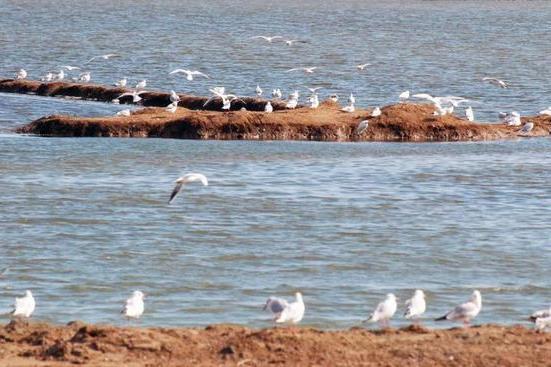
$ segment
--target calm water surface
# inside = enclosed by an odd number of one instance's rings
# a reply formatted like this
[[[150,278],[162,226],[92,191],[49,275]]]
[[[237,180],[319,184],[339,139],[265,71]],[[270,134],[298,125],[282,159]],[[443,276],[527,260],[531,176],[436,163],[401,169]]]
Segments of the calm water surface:
[[[0,313],[28,287],[36,294],[38,319],[62,322],[77,319],[93,322],[123,323],[117,312],[129,292],[138,288],[149,294],[143,325],[202,325],[226,321],[256,326],[268,325],[269,316],[259,311],[267,295],[289,296],[301,289],[308,307],[304,324],[328,328],[355,326],[388,291],[405,301],[416,287],[427,290],[430,317],[437,316],[468,297],[474,287],[482,291],[484,307],[479,322],[517,323],[533,310],[548,306],[551,301],[550,193],[551,139],[533,139],[487,143],[421,144],[349,144],[278,142],[231,142],[140,139],[49,139],[14,135],[12,128],[46,114],[61,113],[97,116],[115,113],[121,106],[1,94],[0,101],[0,265],[11,269],[0,281]],[[118,51],[122,58],[89,66],[96,80],[107,83],[125,75],[134,80],[146,77],[153,88],[170,88],[204,94],[209,86],[224,85],[236,92],[250,94],[258,82],[266,89],[319,85],[341,94],[354,90],[364,106],[388,103],[403,89],[467,96],[481,102],[474,110],[489,121],[501,108],[530,114],[550,104],[549,96],[551,5],[546,2],[412,2],[408,4],[359,2],[281,2],[268,6],[264,2],[132,1],[110,2],[28,1],[0,1],[0,72],[5,75],[24,65],[35,77],[62,64],[78,64],[96,54]],[[211,186],[191,186],[170,207],[166,204],[174,178],[191,170],[207,174]],[[214,79],[192,83],[166,75],[173,67],[201,68]],[[282,44],[268,45],[248,39],[254,34],[280,34],[309,41],[291,48]],[[488,73],[512,81],[513,87],[505,91],[476,81]],[[320,73],[309,77],[284,73],[295,64],[320,65]],[[357,75],[353,65],[364,61],[374,63],[369,71]]]

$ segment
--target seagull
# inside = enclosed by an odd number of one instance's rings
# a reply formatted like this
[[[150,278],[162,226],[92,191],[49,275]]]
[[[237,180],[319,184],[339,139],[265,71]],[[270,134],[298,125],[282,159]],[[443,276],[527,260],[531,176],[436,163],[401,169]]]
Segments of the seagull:
[[[496,78],[490,77],[485,77],[481,80],[502,88],[508,88],[508,84],[502,80]]]
[[[54,75],[55,80],[60,81],[61,81],[65,78],[65,74],[63,70],[61,69],[58,73]]]
[[[296,98],[292,97],[291,97],[286,104],[286,108],[291,109],[292,109],[296,108],[298,104],[298,100]]]
[[[355,109],[354,104],[349,104],[351,105],[345,106],[345,107],[340,110],[344,112],[351,113],[355,111]]]
[[[212,101],[218,98],[222,98],[223,105],[222,109],[225,110],[229,110],[232,102],[235,100],[238,100],[244,103],[245,103],[243,100],[232,94],[225,94],[225,88],[223,87],[215,87],[211,89],[209,89],[210,92],[214,94],[214,95],[209,98],[203,105],[203,107],[205,107]]]
[[[333,102],[336,102],[334,103],[338,102],[339,99],[338,95],[334,94],[330,95],[329,99]]]
[[[372,65],[368,63],[364,63],[366,64],[360,64],[356,65],[356,68],[361,71],[363,71],[366,67]]]
[[[298,100],[299,96],[299,94],[298,90],[295,90],[294,92],[290,94],[290,98],[293,98]]]
[[[371,113],[370,117],[377,117],[381,115],[381,113],[382,113],[380,108],[379,107],[375,107]]]
[[[15,74],[15,79],[18,80],[24,79],[26,78],[28,74],[26,70],[24,69],[19,69]]]
[[[117,116],[130,116],[131,114],[131,113],[130,109],[125,109],[120,111],[115,114]]]
[[[128,96],[132,96],[133,98],[133,102],[136,103],[142,100],[143,99],[139,96],[142,94],[147,93],[146,91],[135,91],[131,92],[126,92],[122,94],[118,97],[116,99],[118,100],[123,97]]]
[[[287,70],[287,72],[300,71],[302,71],[306,73],[314,73],[314,69],[315,70],[319,67],[300,67],[298,68],[294,68]]]
[[[355,132],[357,135],[361,135],[363,132],[367,130],[369,123],[369,121],[367,120],[362,120],[358,125]]]
[[[295,295],[296,301],[288,303],[286,300],[274,297],[269,297],[266,303],[262,309],[271,311],[274,316],[272,320],[276,323],[291,323],[295,324],[300,322],[304,316],[305,308],[301,292],[297,292]]]
[[[282,96],[282,93],[280,89],[278,87],[277,89],[273,89],[272,92],[272,97],[275,98],[279,98],[279,100]]]
[[[82,69],[79,67],[67,65],[63,66],[60,67],[63,68],[69,71],[78,70]]]
[[[186,74],[186,78],[188,81],[192,81],[194,76],[200,76],[204,77],[208,79],[209,77],[208,75],[199,71],[193,71],[185,69],[176,69],[172,71],[168,74],[174,74],[181,73]]]
[[[118,81],[114,84],[116,87],[120,87],[122,88],[126,87],[127,83],[127,78],[124,78]]]
[[[86,62],[86,64],[91,62],[97,59],[100,59],[107,60],[111,58],[118,57],[120,56],[116,54],[105,54],[103,55],[95,56],[91,58],[91,59]]]
[[[302,41],[291,39],[293,40],[284,40],[284,41],[288,46],[292,46],[293,44],[297,42],[301,42]]]
[[[229,99],[224,96],[223,98],[222,96],[222,101],[223,105],[221,109],[224,110],[230,110],[231,106],[231,101],[233,101]]]
[[[402,100],[406,100],[410,98],[410,92],[411,91],[407,90],[403,92],[399,95],[399,99]]]
[[[540,115],[544,115],[551,116],[551,107],[546,108],[548,109],[543,110],[538,113]]]
[[[531,315],[529,319],[534,322],[539,318],[544,318],[551,317],[551,307],[549,307],[549,309],[540,310],[535,312]]]
[[[268,101],[265,106],[264,111],[267,113],[272,113],[273,111],[273,107],[270,102],[271,101]]]
[[[176,112],[178,105],[178,101],[175,101],[165,107],[165,109],[167,112],[174,113]]]
[[[520,131],[520,134],[525,135],[529,134],[533,129],[534,127],[534,123],[532,122],[529,122],[525,123]]]
[[[314,109],[319,107],[319,100],[317,94],[314,94],[310,99],[311,104],[310,108]]]
[[[397,304],[395,295],[389,292],[383,302],[379,303],[377,307],[374,311],[365,322],[378,322],[382,326],[389,326],[389,321],[395,313],[397,309]]]
[[[404,316],[407,319],[419,319],[422,314],[426,311],[426,306],[425,295],[423,291],[418,289],[417,291],[416,289],[412,298],[407,300],[405,304],[407,307]]]
[[[537,330],[544,331],[548,329],[551,329],[551,317],[546,317],[544,318],[540,318],[536,319],[535,324]]]
[[[136,84],[135,89],[142,89],[146,87],[147,83],[147,81],[145,79],[140,81]]]
[[[54,79],[54,74],[52,72],[48,72],[45,76],[41,78],[41,81],[50,82]]]
[[[259,85],[257,85],[255,91],[257,95],[257,96],[261,96],[263,92]]]
[[[135,290],[132,294],[132,296],[126,300],[126,303],[123,308],[121,312],[125,318],[130,319],[138,319],[143,314],[144,310],[144,299],[145,295],[139,290]]]
[[[17,317],[22,317],[26,318],[30,318],[35,309],[36,304],[33,296],[30,290],[26,290],[24,297],[15,299],[14,309],[11,313],[12,316]]]
[[[465,109],[465,114],[468,121],[474,121],[474,114],[473,110],[471,106],[470,106]]]
[[[283,39],[283,37],[281,36],[253,36],[255,37],[251,37],[251,39],[262,39],[268,42],[269,43],[273,43],[271,42],[277,39]]]
[[[89,72],[84,72],[79,75],[79,77],[78,81],[85,82],[90,82],[91,78],[91,73]]]
[[[208,186],[208,182],[207,178],[203,174],[195,173],[190,173],[178,178],[175,182],[176,184],[171,194],[170,198],[168,202],[170,204],[175,198],[181,190],[185,184],[197,181],[200,181],[204,186]]]
[[[353,94],[351,93],[348,99],[348,102],[353,105],[355,104],[356,100]]]
[[[173,102],[178,102],[180,101],[180,97],[178,96],[174,90],[171,90],[170,95],[170,101]]]
[[[478,314],[481,310],[482,306],[482,301],[480,292],[477,290],[475,290],[470,297],[468,302],[462,304],[457,306],[452,310],[443,316],[439,318],[435,319],[435,321],[447,320],[454,321],[462,321],[466,327]]]
[[[324,87],[313,87],[315,88],[305,87],[313,94],[314,94],[319,90],[323,88]]]
[[[520,114],[518,112],[514,111],[509,114],[506,114],[503,118],[502,122],[508,125],[509,126],[520,126],[521,124]]]

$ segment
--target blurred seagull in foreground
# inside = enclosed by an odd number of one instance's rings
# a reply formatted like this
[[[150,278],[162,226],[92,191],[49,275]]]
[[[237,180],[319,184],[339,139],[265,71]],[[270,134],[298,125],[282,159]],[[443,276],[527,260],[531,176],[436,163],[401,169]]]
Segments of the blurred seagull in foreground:
[[[170,204],[180,192],[185,184],[200,181],[204,186],[208,186],[208,182],[207,177],[202,174],[196,173],[190,173],[178,178],[175,182],[176,184],[171,194],[170,198],[168,202]]]
[[[435,319],[435,321],[439,321],[446,320],[463,322],[465,327],[478,315],[481,310],[482,306],[482,301],[480,292],[477,290],[475,290],[467,302],[459,305],[449,312],[443,316],[439,318]]]
[[[369,120],[362,120],[358,125],[355,132],[357,135],[361,135],[364,131],[366,131],[369,125]]]
[[[274,297],[269,297],[264,306],[262,310],[269,310],[273,315],[273,321],[276,323],[291,323],[295,324],[300,322],[304,315],[305,311],[305,307],[301,293],[297,292],[295,295],[295,301],[290,303],[283,299]]]
[[[26,78],[28,74],[26,70],[24,69],[19,69],[15,74],[15,79],[19,80],[24,79]]]
[[[209,79],[210,77],[206,74],[202,72],[195,70],[195,71],[184,69],[175,69],[169,73],[170,75],[180,73],[185,74],[188,81],[192,81],[194,80],[194,76],[201,76],[206,78]]]
[[[15,299],[14,309],[11,313],[12,316],[17,317],[22,317],[26,318],[30,318],[35,309],[36,304],[33,296],[30,290],[26,290],[24,297]]]
[[[303,71],[305,73],[314,73],[314,70],[318,69],[318,67],[300,67],[298,68],[292,68],[287,70],[287,72],[299,71]]]
[[[395,295],[389,292],[383,302],[379,303],[377,307],[374,311],[365,322],[377,322],[383,327],[389,327],[389,321],[395,313],[397,309],[397,304]]]
[[[502,80],[496,78],[490,77],[485,77],[481,80],[484,81],[499,87],[502,88],[508,88],[508,84]]]
[[[281,36],[254,36],[250,38],[253,39],[262,39],[268,42],[268,43],[272,43],[272,41],[279,39],[283,39],[283,37]]]
[[[131,297],[127,299],[122,311],[120,312],[128,319],[137,319],[141,317],[144,311],[144,295],[141,291],[137,290],[133,292]]]
[[[415,290],[413,297],[409,299],[405,302],[406,308],[407,306],[404,316],[407,319],[411,319],[418,320],[421,316],[426,310],[426,306],[425,295],[423,291],[418,289],[419,290]]]

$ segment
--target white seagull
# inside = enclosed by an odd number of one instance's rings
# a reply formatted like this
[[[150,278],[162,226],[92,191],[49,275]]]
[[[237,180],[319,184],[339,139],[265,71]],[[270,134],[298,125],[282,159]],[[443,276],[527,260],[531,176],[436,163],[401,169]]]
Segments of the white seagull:
[[[14,309],[11,313],[12,316],[17,317],[22,317],[26,318],[30,318],[35,309],[36,303],[34,298],[30,290],[25,290],[25,296],[21,298],[16,298],[15,300]]]
[[[520,126],[521,124],[520,114],[518,112],[514,111],[509,114],[505,114],[502,119],[502,122],[508,125],[509,126]]]
[[[301,42],[301,41],[293,39],[289,40],[284,40],[284,41],[288,46],[292,46],[293,44],[297,42]]]
[[[459,305],[449,312],[443,316],[439,318],[435,319],[435,321],[447,320],[463,322],[466,327],[470,322],[478,315],[481,310],[482,306],[482,300],[480,292],[477,290],[475,290],[467,302]]]
[[[279,100],[282,96],[282,93],[280,89],[278,87],[277,89],[273,89],[272,92],[272,97],[275,98],[279,98]]]
[[[360,64],[356,65],[356,68],[361,71],[363,71],[366,67],[372,65],[368,63],[364,63],[366,64]]]
[[[372,117],[377,117],[381,115],[382,113],[381,109],[379,107],[375,107],[372,111],[370,115]]]
[[[279,39],[283,39],[283,37],[281,36],[254,36],[250,38],[253,39],[262,39],[268,42],[268,43],[272,43],[272,41]]]
[[[314,70],[318,69],[318,67],[300,67],[298,68],[292,68],[287,70],[287,72],[299,71],[303,71],[305,73],[314,73]]]
[[[28,74],[26,70],[24,69],[19,69],[15,74],[15,79],[19,80],[24,79],[26,78]]]
[[[97,59],[101,59],[106,60],[117,57],[119,57],[119,55],[115,54],[105,54],[103,55],[95,56],[91,58],[91,59],[86,62],[86,64],[91,62]]]
[[[82,69],[79,67],[67,65],[63,66],[60,67],[63,68],[69,71],[78,70]]]
[[[406,100],[410,98],[410,92],[411,91],[407,90],[403,92],[399,95],[399,99],[402,100]]]
[[[319,107],[319,99],[316,93],[310,97],[310,100],[311,104],[310,108],[314,109]]]
[[[118,100],[123,97],[128,96],[132,96],[134,104],[135,103],[136,103],[142,100],[143,99],[139,96],[148,92],[144,91],[134,91],[132,92],[126,92],[122,94],[116,98]]]
[[[471,106],[470,106],[465,109],[465,114],[468,121],[474,121],[474,114],[473,110]]]
[[[186,78],[189,82],[190,81],[194,80],[194,76],[201,76],[206,78],[209,79],[209,77],[208,75],[204,73],[199,71],[195,71],[184,69],[176,69],[172,71],[168,74],[175,74],[179,73],[186,74]]]
[[[356,100],[353,94],[351,93],[348,99],[348,102],[353,105],[355,104]]]
[[[532,122],[529,122],[525,123],[519,133],[523,135],[527,135],[528,134],[532,131],[534,127],[534,123]]]
[[[551,328],[551,315],[550,317],[540,318],[536,319],[535,324],[537,330],[541,331],[550,330]]]
[[[343,112],[351,113],[355,111],[355,109],[354,104],[350,104],[350,105],[344,107],[340,110]]]
[[[165,109],[167,112],[174,113],[176,112],[178,105],[178,101],[175,101],[165,107]]]
[[[78,81],[83,82],[90,82],[91,78],[91,73],[89,72],[84,72],[79,75],[79,77]]]
[[[538,113],[540,115],[544,115],[551,116],[551,107],[546,108],[548,109],[543,110]]]
[[[263,92],[263,90],[259,87],[261,86],[257,85],[255,90],[255,94],[256,92],[257,96],[261,96]]]
[[[357,135],[361,135],[364,131],[366,131],[369,125],[369,120],[362,120],[358,125],[355,132]]]
[[[170,101],[174,103],[175,102],[179,102],[180,100],[180,98],[177,93],[173,90],[171,90],[170,95]]]
[[[334,103],[338,102],[339,99],[338,95],[334,94],[330,95],[329,99],[333,102],[336,102]]]
[[[378,322],[381,326],[386,327],[384,326],[389,326],[389,321],[395,313],[397,309],[397,304],[395,295],[391,293],[388,293],[384,301],[378,304],[378,305],[374,311],[369,317],[366,321],[369,322]]]
[[[121,312],[126,318],[131,319],[137,319],[141,317],[144,311],[144,295],[141,291],[137,290],[133,292],[131,297],[127,299],[122,311]]]
[[[539,318],[544,318],[551,317],[551,306],[549,309],[545,309],[534,312],[530,317],[530,320],[534,322]]]
[[[422,314],[426,311],[426,306],[425,295],[423,291],[418,289],[419,290],[415,290],[413,297],[409,299],[405,302],[406,307],[406,311],[404,315],[405,319],[412,319],[416,320],[420,318]]]
[[[126,109],[119,111],[114,115],[119,116],[130,116],[131,114],[131,113],[130,109]]]
[[[208,182],[207,177],[202,174],[196,173],[190,173],[178,178],[175,182],[176,184],[170,196],[168,203],[170,204],[175,198],[182,189],[185,184],[193,182],[200,181],[204,186],[208,186]]]
[[[122,78],[124,79],[121,79],[114,84],[116,87],[120,87],[122,88],[126,87],[127,83],[127,78]]]
[[[485,77],[481,80],[497,86],[501,88],[508,88],[508,84],[504,81],[497,78],[489,77]]]
[[[41,81],[50,82],[54,79],[54,74],[52,72],[48,72],[46,75],[41,78]]]
[[[62,81],[65,77],[65,73],[64,70],[61,69],[58,73],[54,75],[54,79],[58,81]]]
[[[147,81],[145,79],[140,81],[136,84],[135,89],[142,89],[146,87],[147,83]]]
[[[273,107],[270,102],[271,101],[268,101],[265,106],[264,111],[267,113],[272,113],[273,111]]]
[[[295,324],[300,322],[304,316],[305,308],[301,292],[297,292],[295,295],[296,300],[290,303],[283,299],[272,297],[269,298],[263,308],[263,310],[268,310],[272,312],[273,316],[273,321],[276,323],[291,323]]]

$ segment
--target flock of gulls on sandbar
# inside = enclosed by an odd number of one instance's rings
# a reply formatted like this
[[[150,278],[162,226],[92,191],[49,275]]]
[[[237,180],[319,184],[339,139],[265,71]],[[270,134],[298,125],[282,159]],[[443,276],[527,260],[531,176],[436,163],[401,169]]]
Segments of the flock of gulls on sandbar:
[[[473,108],[467,104],[470,100],[462,97],[454,96],[435,96],[425,93],[412,94],[407,90],[399,94],[398,101],[403,102],[410,100],[424,101],[432,103],[435,107],[434,115],[439,116],[451,115],[462,105],[466,105],[463,110],[465,119],[473,122],[475,118]],[[65,65],[57,72],[49,72],[40,79],[45,82],[63,81],[68,77],[67,72],[79,71],[78,76],[68,79],[74,82],[88,83],[92,79],[90,71],[83,71],[84,67]],[[238,101],[243,102],[242,98],[234,94],[226,93],[225,87],[216,87],[208,89],[212,96],[204,104],[203,108],[215,100],[222,100],[221,111],[229,111],[233,102]],[[124,93],[111,101],[118,104],[121,97],[131,96],[134,103],[138,103],[142,100],[141,95],[146,93],[147,80],[143,79],[136,83],[133,91]],[[210,79],[209,75],[198,70],[178,68],[170,72],[169,75],[183,75],[187,81],[192,81],[197,77]],[[501,122],[510,126],[522,126],[520,115],[516,110],[509,112],[499,112],[498,116]],[[259,39],[271,44],[277,41],[285,42],[289,46],[302,41],[291,39],[285,39],[281,36],[255,36],[251,39]],[[318,108],[320,104],[318,91],[322,87],[310,88],[306,87],[310,94],[307,99],[310,108]],[[295,109],[299,104],[300,91],[294,90],[289,94],[285,105],[287,109]],[[170,93],[170,103],[166,107],[166,111],[173,113],[177,111],[180,98],[173,89]],[[509,84],[501,79],[490,77],[484,77],[481,81],[502,88],[508,88]],[[287,72],[301,72],[307,74],[314,74],[321,67],[314,66],[310,67],[299,67],[288,69]],[[348,98],[348,104],[341,109],[341,111],[350,113],[355,111],[356,98],[352,92]],[[111,53],[93,57],[83,64],[87,65],[95,61],[107,60],[121,56]],[[534,127],[533,122],[526,122],[519,131],[519,135],[528,135]],[[357,125],[356,134],[362,134],[368,127],[368,120],[363,120]],[[271,94],[272,99],[282,101],[283,93],[280,88],[274,88]],[[15,73],[15,79],[25,79],[28,75],[27,70],[21,69]],[[129,85],[126,77],[115,82],[113,86],[125,88]],[[355,66],[356,72],[362,72],[369,67],[370,63],[363,63]],[[271,101],[267,101],[264,108],[264,113],[270,113],[274,111]],[[130,116],[132,113],[130,109],[124,109],[115,114],[119,116]],[[375,107],[371,113],[371,117],[381,116],[381,107]],[[260,85],[257,85],[254,92],[259,98],[264,92]],[[551,106],[539,112],[539,114],[551,116]],[[330,94],[329,99],[335,102],[339,101],[339,96],[335,94]]]
[[[273,314],[272,321],[277,324],[285,323],[296,324],[302,320],[306,309],[301,292],[296,292],[294,301],[289,302],[281,298],[269,297],[262,310],[269,311]],[[435,106],[435,115],[442,116],[454,113],[454,109],[470,101],[466,98],[451,96],[438,97],[425,93],[412,94],[407,90],[398,95],[399,102],[405,102],[411,99],[428,101]],[[475,289],[467,302],[458,305],[435,321],[448,320],[463,323],[466,327],[482,310],[482,299],[479,291]],[[398,308],[397,298],[391,292],[376,307],[365,322],[379,323],[380,327],[388,327]],[[418,323],[426,312],[425,293],[418,289],[405,303],[404,317]],[[81,67],[66,65],[60,67],[59,73],[49,72],[40,79],[45,82],[63,81],[67,77],[66,72],[79,71],[79,75],[69,80],[86,83],[91,81],[91,71],[82,71]],[[126,302],[121,312],[127,319],[137,319],[141,317],[145,308],[143,291],[135,290]],[[9,313],[14,317],[29,318],[34,312],[36,303],[31,291],[27,290],[24,297],[16,298],[13,311]],[[177,179],[169,200],[169,205],[181,191],[185,184],[193,182],[201,182],[204,186],[208,186],[207,176],[197,173],[189,173]],[[241,98],[233,94],[225,94],[225,87],[215,87],[209,90],[213,95],[205,102],[204,107],[215,100],[222,100],[222,110],[230,110],[231,103]],[[534,322],[536,330],[551,330],[551,308],[533,312],[529,319]],[[132,96],[134,103],[139,103],[142,99],[140,95],[146,93],[147,80],[137,81],[133,92],[125,92],[111,102],[119,104],[119,99],[126,96]],[[193,81],[195,77],[210,78],[199,70],[180,69],[171,70],[170,75],[184,75],[187,81]],[[515,111],[507,113],[499,112],[499,118],[508,125],[521,126],[520,114]],[[318,88],[308,88],[310,95],[307,100],[311,108],[319,108]],[[290,93],[286,103],[287,110],[297,108],[299,101],[299,90]],[[285,40],[280,36],[256,36],[252,39],[261,39],[269,43],[280,40],[291,46],[299,40]],[[180,98],[173,89],[170,94],[171,103],[165,109],[170,112],[176,112]],[[481,80],[504,89],[509,87],[508,82],[492,77],[486,77]],[[340,110],[349,113],[355,111],[356,100],[352,92],[348,98],[348,105]],[[301,67],[288,69],[287,72],[302,72],[308,74],[314,73],[319,67]],[[106,54],[91,58],[85,64],[98,60],[107,60],[120,56],[116,54]],[[474,111],[470,105],[464,108],[465,118],[469,121],[474,121]],[[271,98],[281,100],[283,96],[281,89],[272,89]],[[368,128],[368,119],[358,123],[357,132],[361,133]],[[533,128],[533,123],[527,122],[519,132],[527,135]],[[27,70],[21,69],[15,74],[15,79],[25,79],[28,75]],[[123,88],[128,86],[128,79],[124,78],[117,81],[114,86]],[[265,113],[273,113],[273,107],[268,100],[265,106]],[[371,114],[372,118],[381,115],[381,108],[375,107]],[[365,70],[370,63],[355,65],[358,72]],[[259,98],[264,92],[258,84],[254,92]],[[551,116],[551,106],[538,114]],[[130,116],[131,110],[121,110],[116,114]],[[340,97],[333,94],[328,97],[336,103]],[[5,275],[6,270],[0,276]]]

